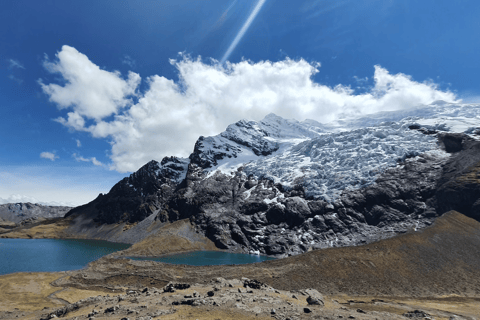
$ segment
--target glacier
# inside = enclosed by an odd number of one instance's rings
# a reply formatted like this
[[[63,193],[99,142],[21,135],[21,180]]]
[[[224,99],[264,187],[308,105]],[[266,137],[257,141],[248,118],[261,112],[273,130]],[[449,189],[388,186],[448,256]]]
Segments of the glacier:
[[[441,149],[434,133],[441,132],[465,133],[475,139],[479,138],[475,133],[480,132],[480,106],[473,104],[454,104],[438,101],[430,105],[411,108],[406,110],[376,113],[358,118],[342,119],[330,123],[322,124],[313,120],[298,121],[285,119],[270,113],[261,122],[243,120],[229,126],[225,132],[213,137],[204,138],[202,146],[196,150],[209,163],[204,167],[209,177],[218,172],[233,175],[241,167],[245,174],[268,179],[287,187],[301,185],[305,187],[307,198],[320,199],[330,202],[338,198],[343,191],[362,188],[372,184],[386,169],[400,165],[406,159],[426,153],[439,157],[446,157],[450,155]]]

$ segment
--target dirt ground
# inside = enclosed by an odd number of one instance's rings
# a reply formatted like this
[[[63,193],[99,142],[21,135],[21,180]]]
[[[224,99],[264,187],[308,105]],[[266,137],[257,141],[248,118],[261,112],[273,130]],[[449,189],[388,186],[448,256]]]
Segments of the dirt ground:
[[[218,250],[214,243],[209,239],[199,234],[195,234],[188,219],[184,219],[172,223],[162,228],[157,234],[150,236],[143,240],[134,244],[129,248],[117,254],[123,256],[158,256],[174,252],[177,253],[189,251],[207,250],[212,251]]]
[[[303,290],[286,291],[276,289],[263,284],[262,288],[253,289],[243,284],[245,280],[236,280],[214,279],[205,284],[194,284],[187,288],[176,289],[170,292],[152,287],[146,287],[140,290],[130,290],[126,288],[120,292],[86,290],[69,287],[58,287],[54,280],[69,278],[69,273],[19,273],[0,277],[0,319],[50,319],[54,315],[66,319],[235,319],[400,319],[406,319],[405,315],[417,311],[437,320],[450,319],[475,319],[480,313],[480,299],[464,297],[422,298],[415,299],[388,297],[363,297],[343,295],[321,295],[322,305],[313,305],[308,302],[309,295]],[[198,305],[188,305],[193,301],[198,301]]]
[[[190,319],[357,319],[406,319],[406,315],[439,319],[480,319],[480,223],[454,211],[440,217],[430,228],[363,246],[318,250],[287,258],[246,265],[202,266],[171,265],[152,261],[136,261],[110,255],[93,262],[86,269],[60,273],[22,273],[0,276],[0,319],[38,319],[54,314],[66,319]],[[314,289],[323,294],[323,306],[307,304],[308,296],[300,292],[308,288]],[[134,250],[156,250],[166,239],[162,237],[144,242]],[[243,277],[258,280],[270,289],[247,289],[240,284]],[[169,283],[188,283],[191,288],[170,293],[162,290]],[[182,242],[173,248],[188,249],[188,243]],[[223,278],[230,285],[219,286],[217,278]]]

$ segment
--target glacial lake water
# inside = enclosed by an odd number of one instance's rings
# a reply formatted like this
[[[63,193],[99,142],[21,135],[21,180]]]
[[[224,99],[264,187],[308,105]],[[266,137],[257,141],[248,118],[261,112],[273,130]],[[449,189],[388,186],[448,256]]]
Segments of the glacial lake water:
[[[48,272],[74,270],[83,268],[90,262],[110,253],[128,248],[130,245],[97,240],[71,240],[49,239],[0,239],[0,275],[17,272]]]
[[[154,258],[144,257],[129,257],[130,259],[137,260],[144,260],[155,261],[174,264],[181,264],[198,266],[211,265],[241,264],[253,263],[269,260],[274,260],[275,258],[265,256],[246,254],[241,254],[218,251],[195,251],[186,253],[172,254]]]

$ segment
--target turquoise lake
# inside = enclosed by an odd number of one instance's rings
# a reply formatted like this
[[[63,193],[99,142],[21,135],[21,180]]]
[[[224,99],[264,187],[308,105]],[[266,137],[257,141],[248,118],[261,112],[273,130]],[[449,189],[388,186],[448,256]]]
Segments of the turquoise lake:
[[[71,240],[49,239],[0,239],[0,275],[17,272],[45,272],[64,271],[80,269],[84,267],[90,262],[110,253],[128,248],[131,245],[95,240]]]
[[[259,262],[269,260],[274,260],[275,258],[264,256],[245,254],[241,254],[217,251],[194,251],[196,252],[191,252],[175,254],[154,258],[144,258],[130,257],[130,259],[137,260],[144,260],[155,261],[174,264],[181,264],[198,266],[207,265],[243,264]]]

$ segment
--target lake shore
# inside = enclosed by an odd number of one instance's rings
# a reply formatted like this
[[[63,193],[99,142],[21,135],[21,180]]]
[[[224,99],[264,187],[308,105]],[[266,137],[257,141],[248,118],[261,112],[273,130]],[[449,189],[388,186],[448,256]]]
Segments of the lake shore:
[[[0,277],[5,301],[15,300],[18,310],[7,309],[12,313],[0,313],[0,318],[11,319],[18,317],[28,319],[29,315],[61,313],[66,307],[54,308],[48,299],[62,299],[69,309],[78,297],[91,297],[77,305],[76,311],[65,314],[64,319],[84,319],[95,310],[97,319],[120,319],[124,317],[136,318],[164,310],[163,318],[207,319],[215,311],[220,319],[251,319],[261,317],[284,319],[282,315],[290,315],[299,319],[310,319],[314,314],[320,319],[353,316],[357,319],[404,319],[403,314],[420,310],[438,319],[449,319],[454,315],[461,319],[473,319],[480,314],[480,271],[477,267],[480,262],[479,251],[480,223],[454,211],[440,217],[430,228],[362,246],[315,250],[298,256],[246,265],[200,266],[173,265],[150,261],[136,261],[110,255],[100,258],[81,270],[55,274],[50,278],[40,274],[15,274]],[[215,292],[216,278],[223,278],[227,281],[241,281],[244,277],[256,280],[275,291],[271,293],[256,289],[242,291],[245,286],[221,287]],[[315,289],[323,295],[325,306],[307,305],[307,297],[298,293],[308,288]],[[36,293],[21,292],[21,288],[8,285],[23,281],[45,289]],[[188,284],[193,292],[179,290],[174,294],[161,290],[170,283]],[[49,309],[32,311],[27,308],[29,299],[41,299]],[[195,291],[200,295],[186,299]],[[135,291],[134,296],[128,295],[128,291]],[[305,313],[303,308],[309,308],[310,313]],[[209,296],[208,291],[213,291],[213,296]]]

